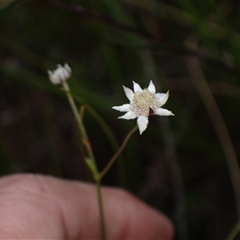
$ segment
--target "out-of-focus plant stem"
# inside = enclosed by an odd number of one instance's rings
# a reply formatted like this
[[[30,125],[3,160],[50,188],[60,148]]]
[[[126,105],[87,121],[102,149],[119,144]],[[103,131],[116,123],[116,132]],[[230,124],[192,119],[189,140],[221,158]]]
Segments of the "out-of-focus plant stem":
[[[240,220],[239,220],[232,230],[229,235],[226,239],[227,240],[234,240],[234,239],[240,230]]]
[[[199,60],[195,57],[188,57],[186,60],[187,66],[193,82],[195,84],[196,88],[200,95],[205,106],[212,121],[214,127],[219,139],[227,163],[234,192],[236,205],[239,218],[240,214],[240,173],[238,161],[231,139],[226,125],[219,109],[208,84],[201,69]]]

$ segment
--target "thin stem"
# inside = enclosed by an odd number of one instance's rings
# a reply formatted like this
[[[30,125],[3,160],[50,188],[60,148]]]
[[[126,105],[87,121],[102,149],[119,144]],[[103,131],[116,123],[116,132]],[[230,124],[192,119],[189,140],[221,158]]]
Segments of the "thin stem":
[[[226,239],[227,240],[233,240],[236,236],[237,234],[240,230],[240,220],[239,220],[232,230],[229,235]]]
[[[69,103],[71,107],[76,120],[77,121],[80,132],[82,139],[82,141],[86,149],[90,159],[95,162],[94,154],[93,153],[86,131],[81,118],[80,117],[79,113],[72,96],[70,93],[70,89],[68,84],[66,83],[68,82],[63,82],[62,84],[67,96]]]
[[[101,180],[99,177],[98,179],[94,179],[96,180],[97,194],[99,206],[100,223],[101,234],[101,238],[102,240],[106,240],[107,239],[106,234],[105,220],[104,215],[103,203],[102,198],[101,184]]]
[[[138,126],[135,126],[128,134],[124,140],[122,144],[116,153],[115,153],[106,166],[100,174],[100,178],[102,179],[105,174],[106,174],[113,164],[118,157],[124,149],[128,141],[134,132],[137,130]]]

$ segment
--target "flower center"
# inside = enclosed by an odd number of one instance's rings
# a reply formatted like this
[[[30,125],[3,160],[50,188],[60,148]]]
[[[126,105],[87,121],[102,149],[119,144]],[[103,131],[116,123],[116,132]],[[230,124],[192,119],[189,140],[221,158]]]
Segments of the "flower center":
[[[157,100],[154,94],[148,91],[150,90],[146,89],[145,89],[141,92],[136,92],[131,102],[131,107],[133,112],[134,111],[139,117],[140,115],[147,116],[148,116],[154,113],[154,112],[158,106],[159,105]]]

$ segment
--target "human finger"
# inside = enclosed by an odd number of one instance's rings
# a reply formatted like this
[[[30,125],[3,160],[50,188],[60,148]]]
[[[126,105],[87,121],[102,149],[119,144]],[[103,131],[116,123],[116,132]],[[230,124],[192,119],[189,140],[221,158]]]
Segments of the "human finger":
[[[100,239],[99,216],[95,185],[80,182],[63,180],[47,176],[26,174],[22,174],[0,178],[0,239],[8,238],[9,239],[36,239]],[[173,235],[173,228],[171,222],[162,214],[144,203],[125,191],[114,188],[102,188],[105,218],[108,239],[161,239],[163,240],[172,239]]]

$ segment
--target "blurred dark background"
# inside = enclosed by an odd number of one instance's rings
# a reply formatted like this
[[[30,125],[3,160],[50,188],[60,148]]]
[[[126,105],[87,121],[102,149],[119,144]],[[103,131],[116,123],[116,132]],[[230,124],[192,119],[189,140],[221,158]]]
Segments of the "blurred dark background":
[[[1,83],[0,94],[0,175],[25,172],[47,174],[63,178],[87,181],[92,181],[80,154],[76,124],[64,93],[50,83],[46,70],[56,69],[56,64],[68,63],[72,69],[72,75],[69,84],[73,92],[96,111],[113,133],[107,136],[96,119],[86,110],[84,116],[84,120],[96,157],[99,168],[103,168],[115,151],[116,143],[120,144],[136,122],[116,119],[121,113],[115,111],[110,108],[128,102],[121,85],[132,88],[132,81],[136,81],[143,87],[147,87],[152,78],[159,92],[170,91],[170,97],[165,107],[174,113],[175,117],[163,117],[151,116],[148,128],[141,136],[135,133],[120,158],[104,179],[104,185],[123,187],[151,205],[162,211],[171,218],[176,227],[176,239],[203,239],[220,240],[226,238],[238,219],[237,194],[240,189],[237,159],[240,153],[240,126],[239,122],[240,110],[240,85],[239,81],[240,69],[240,2],[232,0],[213,0],[201,1],[179,0],[171,1],[155,0],[121,0],[19,1],[6,1],[0,1],[0,55],[1,59],[0,70]]]

